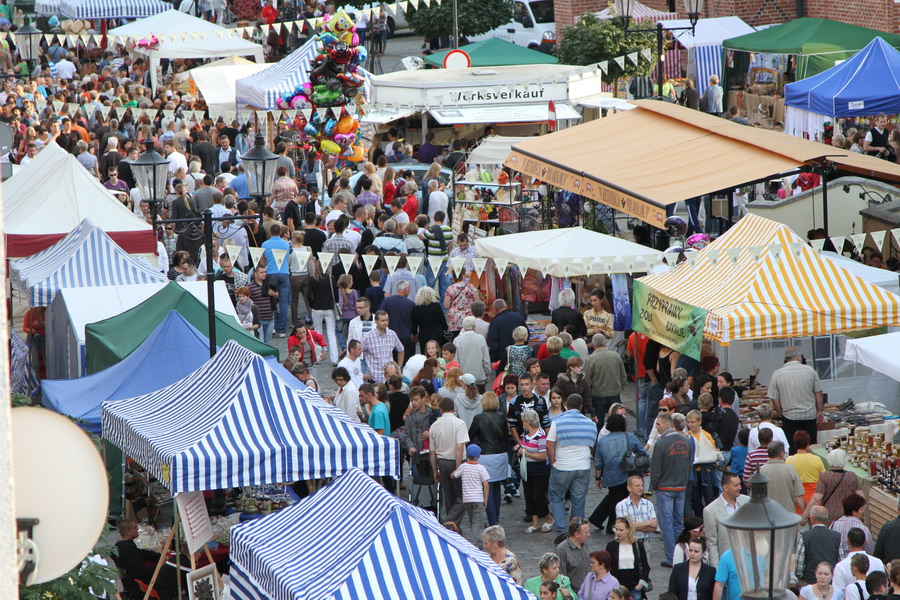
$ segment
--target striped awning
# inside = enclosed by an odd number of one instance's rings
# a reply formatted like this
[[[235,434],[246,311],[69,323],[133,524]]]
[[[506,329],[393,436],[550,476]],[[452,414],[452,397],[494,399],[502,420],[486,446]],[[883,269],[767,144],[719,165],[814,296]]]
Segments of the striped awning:
[[[285,58],[259,73],[241,79],[236,82],[236,97],[237,101],[257,108],[270,110],[278,108],[276,102],[278,98],[290,94],[299,86],[309,81],[310,63],[317,53],[317,40],[313,37]]]
[[[823,258],[799,236],[783,224],[750,213],[721,237],[698,253],[693,266],[687,261],[668,272],[639,279],[659,294],[708,311],[703,335],[725,344],[738,340],[784,338],[839,333],[876,327],[900,325],[900,298],[862,279],[832,261]]]
[[[143,283],[166,282],[166,276],[143,259],[132,257],[120,247],[104,232],[93,224],[89,219],[85,219],[72,231],[52,246],[27,258],[10,261],[10,281],[23,296],[28,296],[31,306],[49,306],[57,291],[62,288],[138,284]]]
[[[160,0],[62,0],[59,9],[59,14],[67,18],[88,20],[93,19],[115,19],[119,18],[132,19],[148,17],[169,10],[172,6]]]
[[[230,340],[216,356],[185,378],[155,392],[134,398],[104,402],[102,406],[102,435],[149,470],[174,494],[333,477],[355,466],[373,476],[400,476],[399,440],[378,434],[368,426],[352,422],[339,410],[328,404],[313,390],[295,390],[282,381],[261,357]]]
[[[34,9],[36,14],[48,16],[53,15],[59,15],[61,8],[61,0],[35,0]]]
[[[533,599],[532,595],[520,587],[484,553],[460,536],[444,528],[431,513],[400,500],[359,470],[351,470],[312,496],[269,516],[237,525],[231,531],[231,595],[235,600],[312,600],[353,599],[406,600],[415,598],[442,599]]]

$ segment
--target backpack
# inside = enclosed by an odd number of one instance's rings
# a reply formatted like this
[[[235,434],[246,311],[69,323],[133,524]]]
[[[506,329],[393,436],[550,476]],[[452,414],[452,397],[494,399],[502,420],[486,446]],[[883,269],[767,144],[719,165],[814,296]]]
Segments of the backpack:
[[[446,254],[447,246],[446,238],[444,232],[443,227],[438,225],[432,225],[428,230],[438,241],[440,245],[440,254]],[[426,255],[430,255],[430,244],[426,244]]]

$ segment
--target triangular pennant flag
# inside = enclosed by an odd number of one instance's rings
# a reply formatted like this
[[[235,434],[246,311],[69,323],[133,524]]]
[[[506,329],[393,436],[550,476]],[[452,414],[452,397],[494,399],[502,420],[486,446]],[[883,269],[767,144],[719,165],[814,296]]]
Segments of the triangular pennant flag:
[[[175,112],[175,110],[165,109],[162,111],[166,119],[171,120],[173,119]]]
[[[569,258],[559,258],[558,260],[562,273],[564,277],[570,277],[572,273],[572,269],[573,259]]]
[[[99,34],[96,34],[91,36],[93,42],[97,45],[101,45],[103,36]]]
[[[645,48],[641,49],[641,54],[647,61],[651,61],[652,53],[650,48]]]
[[[43,39],[44,37],[44,41],[49,45],[52,44],[52,41],[55,36],[52,34],[44,34]]]
[[[598,274],[603,272],[602,257],[594,257],[590,263],[585,262],[586,266],[586,273],[589,275]]]
[[[768,249],[774,260],[779,260],[783,253],[784,249],[781,244],[773,244],[768,246]]]
[[[68,103],[67,106],[68,114],[73,117],[80,107],[78,103]]]
[[[90,40],[90,35],[86,33],[79,34],[79,38],[84,45],[87,46],[87,45]]]
[[[542,258],[537,260],[538,268],[543,276],[546,277],[550,267],[552,263],[552,259],[546,258]]]
[[[895,228],[891,230],[891,234],[899,246],[900,244],[900,228]]]
[[[726,256],[730,259],[732,266],[738,263],[740,252],[740,248],[729,248],[725,250]]]
[[[827,240],[828,239],[823,238],[817,239],[810,240],[810,244],[817,254],[821,254],[823,250],[824,245]]]
[[[226,252],[232,264],[232,265],[236,265],[239,256],[241,251],[241,246],[236,245],[232,244],[226,244],[225,247]]]
[[[801,256],[802,250],[806,244],[802,242],[792,242],[788,244],[791,254],[797,257]]]
[[[327,112],[327,108],[318,108],[316,109],[319,119],[324,122],[326,118]]]
[[[265,251],[263,248],[250,247],[248,248],[254,267],[258,265],[263,256]]]
[[[858,234],[854,234],[850,236],[851,241],[856,248],[860,251],[862,250],[865,244],[866,239],[867,235],[866,233],[860,233]]]
[[[298,258],[297,258],[299,265],[299,270],[302,271],[307,268],[307,263],[311,255],[311,251],[307,247],[302,247],[294,250],[294,252]]]
[[[443,262],[445,258],[439,257],[429,256],[426,261],[431,269],[432,274],[436,277],[440,270]]]
[[[601,61],[601,62],[597,64],[597,68],[604,74],[606,74],[609,70],[609,61]]]
[[[312,114],[312,109],[300,109],[303,116],[308,123],[311,118]]]
[[[638,52],[632,52],[627,55],[628,60],[633,64],[636,65],[638,64]]]
[[[384,258],[384,259],[388,269],[389,274],[393,274],[396,269],[398,264],[401,257],[396,255],[393,256],[387,255]]]
[[[355,257],[355,253],[339,253],[338,256],[343,267],[345,274],[350,272]]]
[[[642,258],[644,258],[644,263],[648,272],[652,270],[656,266],[658,265],[659,261],[659,256],[655,254],[653,255],[646,255]]]
[[[887,232],[883,230],[882,231],[870,232],[869,233],[875,245],[875,248],[879,251],[883,251],[884,241]]]
[[[409,270],[414,274],[418,272],[424,260],[424,256],[408,256],[407,261],[409,266]]]
[[[371,274],[375,264],[380,257],[376,254],[370,255],[365,253],[362,257],[367,273]]]
[[[280,271],[282,269],[285,259],[288,253],[288,250],[281,248],[272,248],[271,250],[277,267]]]
[[[715,267],[720,257],[721,251],[716,249],[707,249],[706,254],[709,261],[712,266]]]
[[[627,256],[629,257],[625,257],[624,262],[625,269],[628,274],[633,274],[635,266],[636,257],[632,256]]]
[[[99,110],[103,118],[106,119],[108,116],[111,109],[111,107],[103,105],[99,106]]]
[[[65,103],[61,101],[53,100],[52,103],[53,108],[55,113],[60,113]]]
[[[502,279],[506,271],[509,264],[509,259],[503,258],[494,258],[493,260],[495,268],[499,274]]]
[[[835,249],[838,254],[842,254],[844,246],[845,240],[845,236],[837,236],[829,238]]]
[[[416,0],[409,0],[408,4],[412,6],[413,10],[414,9],[418,8],[418,1]]]
[[[684,255],[686,261],[691,268],[694,268],[696,263],[699,258],[699,252],[685,252]],[[677,261],[677,254],[676,259]]]
[[[461,273],[465,265],[466,261],[466,257],[458,256],[450,259],[450,263],[452,271],[457,275]]]
[[[485,268],[487,262],[487,258],[480,257],[476,257],[471,259],[475,270],[478,277],[480,278]]]
[[[754,263],[758,263],[764,249],[764,246],[749,246],[747,249],[749,255],[754,262]]]
[[[626,68],[625,67],[625,57],[623,56],[619,56],[621,57],[616,57],[613,59],[616,64],[622,69]]]
[[[333,259],[335,253],[329,252],[321,252],[321,251],[317,254],[320,262],[320,266],[323,271],[327,270],[332,265]]]

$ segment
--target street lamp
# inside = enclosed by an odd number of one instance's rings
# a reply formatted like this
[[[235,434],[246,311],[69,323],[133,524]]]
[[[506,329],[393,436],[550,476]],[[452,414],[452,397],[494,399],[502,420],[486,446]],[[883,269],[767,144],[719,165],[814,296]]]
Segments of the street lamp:
[[[250,195],[257,200],[261,212],[262,206],[260,200],[271,194],[275,179],[278,156],[272,152],[266,147],[264,134],[257,132],[254,147],[241,157],[248,185]]]
[[[150,203],[154,234],[156,235],[157,219],[158,213],[157,204],[165,199],[168,173],[169,161],[155,151],[153,140],[148,138],[145,142],[145,151],[131,164],[132,172],[142,200]]]
[[[689,31],[693,34],[703,8],[703,0],[684,0],[685,10],[690,22],[690,27],[664,27],[662,22],[658,21],[654,29],[629,29],[630,22],[634,15],[634,10],[637,0],[614,0],[614,9],[623,26],[626,37],[630,33],[644,33],[655,32],[657,36],[657,96],[662,97],[663,73],[663,64],[664,58],[663,49],[664,31]]]
[[[776,600],[783,598],[788,582],[791,555],[794,551],[801,517],[788,511],[777,502],[768,497],[767,490],[770,479],[758,471],[748,481],[751,499],[731,515],[721,520],[721,524],[726,528],[742,591],[741,596],[747,600]]]
[[[40,55],[41,49],[40,45],[43,37],[43,32],[31,24],[30,20],[26,19],[24,24],[15,32],[19,50],[22,57],[29,65],[30,72],[33,71],[35,65]]]

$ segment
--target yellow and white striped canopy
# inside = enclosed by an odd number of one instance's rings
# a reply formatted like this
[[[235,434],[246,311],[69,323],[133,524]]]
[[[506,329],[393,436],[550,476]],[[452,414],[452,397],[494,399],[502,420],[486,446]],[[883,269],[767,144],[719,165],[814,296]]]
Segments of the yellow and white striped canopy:
[[[737,340],[780,338],[830,334],[900,324],[900,298],[864,280],[818,254],[787,226],[751,213],[705,249],[695,254],[696,260],[683,263],[669,272],[644,277],[639,280],[659,293],[687,304],[709,310],[703,334],[724,344]]]

